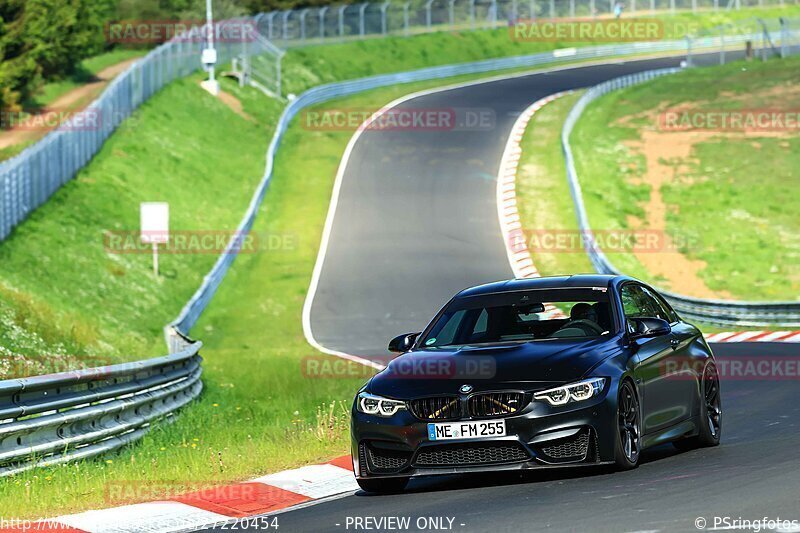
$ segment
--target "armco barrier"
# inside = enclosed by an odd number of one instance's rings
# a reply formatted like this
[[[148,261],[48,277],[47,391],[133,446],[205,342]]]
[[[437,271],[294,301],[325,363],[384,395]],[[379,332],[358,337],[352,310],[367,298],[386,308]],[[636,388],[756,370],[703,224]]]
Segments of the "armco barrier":
[[[660,290],[680,314],[687,318],[720,325],[761,326],[774,326],[795,327],[800,326],[800,302],[743,302],[694,298]],[[576,123],[588,105],[598,98],[612,91],[642,83],[664,75],[676,73],[681,69],[660,69],[626,76],[607,81],[588,90],[576,103],[570,112],[564,124],[561,137],[567,172],[567,177],[581,232],[588,237],[584,241],[586,251],[595,270],[600,273],[611,274],[621,274],[621,272],[593,242],[591,228],[583,201],[579,179],[569,138]]]
[[[74,460],[89,458],[118,448],[143,436],[155,421],[171,418],[178,409],[198,396],[202,389],[200,357],[198,353],[201,342],[183,342],[182,349],[168,356],[104,367],[0,382],[0,439],[0,476],[6,476],[40,466],[50,466]]]

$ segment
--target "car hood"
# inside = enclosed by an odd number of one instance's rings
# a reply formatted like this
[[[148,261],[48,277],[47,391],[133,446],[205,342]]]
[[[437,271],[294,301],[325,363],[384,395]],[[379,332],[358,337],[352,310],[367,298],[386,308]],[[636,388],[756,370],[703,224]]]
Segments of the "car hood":
[[[441,394],[457,394],[461,385],[470,385],[474,392],[503,389],[528,390],[540,390],[578,380],[602,361],[620,351],[621,343],[618,337],[578,341],[572,340],[556,340],[488,346],[461,346],[452,350],[436,349],[425,349],[408,352],[392,360],[385,369],[373,377],[368,384],[368,391],[374,394],[400,399],[411,399],[416,397]]]

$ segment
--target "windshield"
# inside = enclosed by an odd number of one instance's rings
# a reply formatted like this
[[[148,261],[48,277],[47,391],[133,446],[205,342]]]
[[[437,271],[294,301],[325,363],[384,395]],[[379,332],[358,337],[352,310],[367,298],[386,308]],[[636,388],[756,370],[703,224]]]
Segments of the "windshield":
[[[607,290],[603,288],[584,288],[580,289],[543,289],[489,294],[456,298],[447,306],[426,332],[420,343],[421,348],[434,348],[447,346],[517,342],[573,338],[581,340],[608,334],[614,329]]]

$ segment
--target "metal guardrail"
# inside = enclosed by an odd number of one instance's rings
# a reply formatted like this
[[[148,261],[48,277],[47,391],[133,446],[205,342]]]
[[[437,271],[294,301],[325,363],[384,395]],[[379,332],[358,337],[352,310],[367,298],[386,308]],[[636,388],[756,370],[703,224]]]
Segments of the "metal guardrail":
[[[157,420],[171,420],[177,410],[198,396],[202,389],[200,358],[198,352],[202,343],[183,341],[181,350],[167,356],[136,362],[0,382],[0,465],[0,477],[19,473],[36,467],[53,465],[91,457],[117,449],[143,436]]]
[[[575,125],[589,104],[607,93],[649,81],[658,77],[675,73],[681,70],[673,68],[648,71],[613,79],[591,88],[578,100],[570,112],[563,126],[561,139],[566,165],[567,177],[581,232],[584,237],[585,249],[593,266],[597,272],[607,274],[618,274],[622,273],[599,248],[595,242],[584,204],[573,152],[569,139]],[[677,311],[687,318],[717,325],[762,326],[771,326],[794,327],[800,326],[800,302],[746,302],[696,298],[685,296],[660,289],[661,293],[667,298]]]

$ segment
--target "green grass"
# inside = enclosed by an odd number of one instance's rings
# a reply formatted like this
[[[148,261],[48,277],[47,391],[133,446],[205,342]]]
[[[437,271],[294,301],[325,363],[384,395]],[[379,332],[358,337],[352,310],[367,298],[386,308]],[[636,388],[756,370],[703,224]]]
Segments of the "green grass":
[[[706,262],[699,275],[710,289],[739,299],[756,300],[796,300],[800,289],[800,217],[800,186],[794,176],[800,162],[800,137],[794,132],[778,138],[756,133],[736,137],[721,133],[694,144],[689,160],[667,162],[675,171],[674,177],[660,189],[667,207],[666,230],[672,237],[694,243],[680,250],[689,258]],[[573,144],[587,208],[593,226],[599,228],[627,228],[629,216],[643,216],[643,204],[649,197],[650,186],[635,182],[647,170],[643,156],[624,146],[622,142],[639,139],[641,128],[654,129],[653,121],[640,118],[624,125],[618,123],[623,117],[655,115],[654,109],[688,105],[697,110],[768,109],[797,109],[800,97],[794,88],[800,80],[800,58],[747,63],[739,62],[719,67],[691,70],[607,95],[590,106],[573,133]],[[659,284],[632,255],[615,254],[614,260],[623,271]]]
[[[581,91],[566,95],[546,105],[535,114],[528,126],[521,142],[522,154],[518,169],[516,184],[518,208],[523,229],[531,245],[535,245],[537,236],[552,235],[571,235],[578,227],[573,204],[566,178],[565,165],[560,142],[561,127],[569,111],[582,93]],[[542,275],[555,275],[594,272],[591,264],[582,249],[559,249],[547,251],[531,246],[531,252],[534,263]]]
[[[280,105],[253,89],[241,91],[232,83],[225,86],[236,92],[256,121],[246,120],[200,89],[197,77],[176,82],[146,104],[112,136],[92,162],[24,222],[0,247],[0,313],[8,327],[0,330],[0,344],[20,360],[13,375],[28,374],[24,361],[50,363],[54,354],[67,359],[63,364],[80,359],[119,361],[157,355],[165,352],[160,330],[191,295],[215,260],[214,254],[161,254],[161,277],[152,275],[150,254],[122,254],[106,251],[106,232],[138,231],[140,201],[169,201],[171,208],[171,226],[177,230],[221,230],[234,228],[263,171],[263,157]]]
[[[32,98],[23,105],[27,109],[33,109],[45,107],[68,92],[94,80],[96,75],[103,69],[124,61],[145,55],[149,50],[135,50],[118,48],[83,60],[77,67],[74,73],[65,79],[49,81],[42,86]]]
[[[542,232],[557,235],[576,231],[578,226],[573,203],[567,181],[560,136],[564,120],[582,92],[576,92],[553,101],[539,110],[529,124],[521,143],[522,153],[516,179],[517,204],[522,224],[527,234]],[[565,250],[544,251],[532,250],[533,261],[542,276],[595,272],[584,251],[570,248]],[[697,323],[704,333],[752,329],[727,326],[721,327]]]

